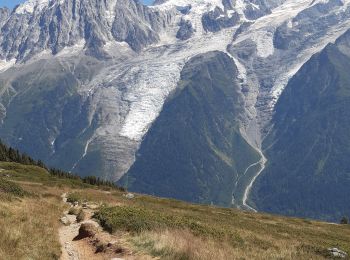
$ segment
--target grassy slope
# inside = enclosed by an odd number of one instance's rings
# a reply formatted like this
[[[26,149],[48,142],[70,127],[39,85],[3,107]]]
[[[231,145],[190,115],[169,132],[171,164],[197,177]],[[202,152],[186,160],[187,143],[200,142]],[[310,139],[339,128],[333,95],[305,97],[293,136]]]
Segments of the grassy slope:
[[[0,188],[0,259],[10,260],[15,259],[58,259],[60,252],[60,245],[58,241],[58,235],[57,231],[59,227],[58,219],[63,209],[60,203],[59,189],[52,190],[40,184],[45,183],[50,179],[48,173],[38,167],[24,166],[12,163],[0,163],[0,168],[3,169],[0,173],[0,180],[1,184],[6,183],[8,188],[4,189]],[[11,177],[4,177],[9,174]]]
[[[288,218],[264,214],[256,214],[230,209],[189,204],[184,202],[141,195],[136,195],[135,199],[129,200],[119,191],[108,192],[82,184],[78,181],[53,178],[40,168],[10,163],[0,163],[0,183],[9,182],[18,184],[24,191],[24,197],[16,188],[14,193],[0,191],[0,231],[2,235],[0,239],[0,259],[56,259],[60,253],[60,247],[57,236],[59,224],[58,220],[62,213],[64,206],[61,202],[60,194],[67,191],[77,199],[93,201],[106,204],[95,214],[107,230],[118,233],[118,237],[122,237],[137,259],[143,259],[147,256],[166,259],[322,259],[325,255],[325,248],[336,246],[350,253],[350,226],[336,225],[300,219]]]

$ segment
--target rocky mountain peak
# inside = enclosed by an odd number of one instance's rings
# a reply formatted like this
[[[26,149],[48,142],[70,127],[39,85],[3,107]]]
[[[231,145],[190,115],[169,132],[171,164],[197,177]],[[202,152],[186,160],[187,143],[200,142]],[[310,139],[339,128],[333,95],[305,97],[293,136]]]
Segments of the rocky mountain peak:
[[[195,158],[203,151],[202,158],[219,159],[223,163],[213,165],[210,171],[218,174],[218,179],[222,178],[225,169],[237,169],[237,181],[226,186],[224,197],[216,198],[218,202],[226,205],[247,206],[250,190],[259,174],[263,171],[265,162],[261,149],[262,141],[271,126],[271,118],[275,105],[288,82],[310,58],[350,28],[350,0],[338,1],[310,0],[157,0],[153,6],[144,6],[137,0],[29,0],[11,12],[7,9],[1,9],[0,31],[0,137],[13,146],[44,160],[47,164],[84,175],[95,175],[115,181],[126,175],[142,156],[137,153],[151,150],[143,144],[164,108],[181,89],[191,87],[182,77],[185,68],[193,68],[187,64],[195,57],[204,57],[209,53],[219,53],[225,57],[207,65],[213,73],[208,74],[205,67],[198,80],[193,74],[193,84],[216,82],[215,93],[222,90],[220,85],[235,84],[237,92],[237,102],[231,103],[241,109],[234,115],[228,115],[227,122],[236,122],[234,140],[243,140],[253,155],[261,157],[260,161],[256,158],[248,164],[237,167],[236,146],[229,141],[225,145],[208,132],[227,133],[229,124],[223,123],[221,128],[215,120],[202,121],[216,107],[205,107],[206,99],[210,103],[211,94],[205,99],[197,98],[205,92],[199,91],[192,99],[203,112],[199,114],[191,103],[184,107],[175,103],[174,107],[188,108],[184,115],[200,115],[195,126],[203,126]],[[162,155],[169,154],[161,163],[165,174],[174,166],[174,154],[185,154],[185,159],[193,149],[178,145],[175,135],[165,134],[161,149],[175,149],[168,153],[162,150]],[[203,184],[207,174],[198,175],[203,167],[203,160],[198,162],[196,171],[190,161],[183,164],[190,178]],[[222,71],[212,69],[227,64],[235,65],[234,74],[228,72],[226,84],[217,79],[222,77]],[[188,122],[179,111],[166,118],[172,122],[176,115],[185,126],[181,129],[169,128],[181,137]],[[174,196],[166,185],[173,184],[165,179],[158,187],[166,187],[167,196]],[[131,181],[139,182],[139,188],[150,180],[145,174],[146,181],[142,183],[140,178]],[[222,118],[223,112],[212,114],[214,119]],[[182,192],[188,194],[193,186]],[[206,201],[215,201],[209,196]],[[228,139],[226,134],[220,140]],[[348,47],[344,43],[343,52]],[[157,178],[159,172],[153,171]]]
[[[95,0],[82,1],[76,0],[30,0],[18,6],[9,16],[8,11],[3,11],[0,22],[1,29],[0,42],[0,59],[5,60],[10,60],[14,59],[18,61],[30,59],[34,55],[45,50],[50,50],[54,55],[67,46],[72,46],[83,43],[88,53],[96,57],[103,56],[102,46],[111,41],[120,42],[125,42],[136,52],[140,51],[142,48],[159,40],[159,32],[167,23],[169,18],[167,16],[154,11],[146,6],[142,5],[138,0],[126,0],[122,1],[112,0],[103,1]]]

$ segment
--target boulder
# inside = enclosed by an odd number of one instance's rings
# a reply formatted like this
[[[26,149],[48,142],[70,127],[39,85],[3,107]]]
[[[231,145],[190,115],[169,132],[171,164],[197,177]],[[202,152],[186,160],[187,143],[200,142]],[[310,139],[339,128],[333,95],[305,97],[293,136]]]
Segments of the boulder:
[[[126,194],[125,196],[127,199],[131,199],[135,198],[135,195],[131,193]]]
[[[65,216],[61,218],[60,221],[61,223],[67,226],[71,224],[70,223],[69,219]]]
[[[179,25],[180,27],[176,35],[176,39],[177,38],[181,40],[186,40],[190,38],[193,34],[194,33],[194,29],[190,21],[182,20],[181,21]]]
[[[331,256],[335,258],[345,258],[349,255],[347,253],[337,248],[329,248],[328,250]]]
[[[90,238],[95,236],[97,232],[97,228],[91,223],[84,223],[80,226],[79,231],[79,233],[77,237],[73,240],[78,240],[83,239],[88,237]]]
[[[82,204],[82,208],[85,209],[89,208],[88,207],[88,203],[87,202],[83,202]]]

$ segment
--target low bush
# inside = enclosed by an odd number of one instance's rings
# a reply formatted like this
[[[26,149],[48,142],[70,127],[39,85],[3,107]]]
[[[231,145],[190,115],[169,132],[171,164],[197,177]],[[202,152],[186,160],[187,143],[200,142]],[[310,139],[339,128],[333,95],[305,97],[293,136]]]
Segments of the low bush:
[[[5,180],[6,179],[0,179],[0,192],[7,194],[9,194],[18,197],[23,197],[28,194],[26,192],[17,184],[13,182]]]
[[[71,215],[78,215],[80,211],[78,208],[73,207],[69,209],[68,214]]]
[[[197,219],[185,216],[169,214],[155,210],[138,207],[119,206],[117,207],[102,207],[94,216],[100,223],[104,229],[112,233],[120,230],[135,233],[139,233],[143,231],[162,230],[169,228],[182,229],[190,230],[193,234],[209,237],[223,238],[225,231],[211,227]],[[230,235],[228,231],[226,235]]]
[[[76,193],[69,193],[67,197],[67,202],[71,203],[75,203],[76,202],[80,203],[82,202],[82,198],[80,194]]]

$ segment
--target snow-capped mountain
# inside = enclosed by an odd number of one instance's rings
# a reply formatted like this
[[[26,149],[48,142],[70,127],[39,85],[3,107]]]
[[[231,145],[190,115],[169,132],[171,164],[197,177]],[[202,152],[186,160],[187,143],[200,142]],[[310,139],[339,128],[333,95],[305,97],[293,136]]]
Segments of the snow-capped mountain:
[[[270,121],[274,107],[288,81],[312,55],[322,50],[327,44],[332,43],[350,28],[350,1],[344,0],[157,0],[153,6],[144,6],[137,0],[28,0],[11,11],[0,8],[0,117],[1,121],[0,136],[8,143],[44,160],[50,165],[57,166],[84,175],[97,175],[117,181],[128,171],[138,157],[138,150],[153,123],[162,111],[164,104],[183,86],[181,82],[183,69],[196,56],[216,51],[227,54],[239,71],[233,81],[238,84],[242,109],[236,118],[241,136],[260,157],[262,140],[270,128]],[[265,160],[258,158],[257,162],[247,162],[241,173],[235,177],[233,191],[234,195],[233,204],[248,207],[247,202],[250,190],[257,176],[264,169]],[[246,176],[248,168],[255,171]],[[226,205],[231,204],[231,199],[222,203]]]

